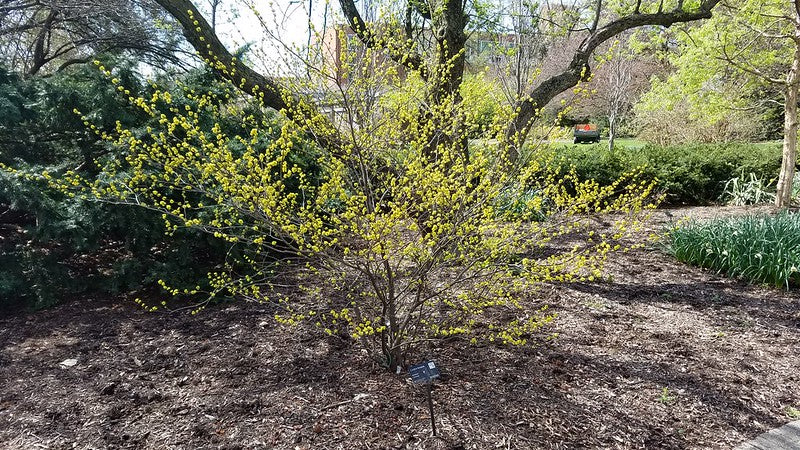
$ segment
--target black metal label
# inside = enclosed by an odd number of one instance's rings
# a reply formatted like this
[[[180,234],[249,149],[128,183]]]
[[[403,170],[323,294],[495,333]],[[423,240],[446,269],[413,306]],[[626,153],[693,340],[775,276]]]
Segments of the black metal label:
[[[409,373],[414,383],[419,384],[430,383],[434,379],[440,377],[440,371],[433,361],[426,361],[421,363],[414,365],[409,368]]]

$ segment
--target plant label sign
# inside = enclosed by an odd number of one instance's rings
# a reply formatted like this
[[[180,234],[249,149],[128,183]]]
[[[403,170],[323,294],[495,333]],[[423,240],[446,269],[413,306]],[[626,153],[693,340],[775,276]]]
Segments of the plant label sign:
[[[434,361],[427,361],[414,365],[409,368],[409,373],[414,384],[420,384],[431,383],[436,378],[440,378],[440,372]]]

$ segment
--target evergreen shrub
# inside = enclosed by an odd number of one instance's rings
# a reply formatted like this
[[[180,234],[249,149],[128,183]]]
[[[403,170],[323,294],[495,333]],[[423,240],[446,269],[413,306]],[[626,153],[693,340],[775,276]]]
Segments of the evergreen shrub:
[[[645,179],[658,180],[658,187],[666,192],[665,204],[676,205],[704,205],[718,202],[724,191],[727,182],[743,173],[752,174],[761,179],[769,180],[777,176],[781,159],[781,150],[779,144],[759,144],[729,143],[725,144],[691,144],[668,146],[647,145],[641,148],[629,148],[617,146],[611,151],[603,144],[588,146],[565,146],[557,150],[559,156],[555,161],[565,170],[573,165],[579,178],[583,180],[593,179],[602,185],[610,184],[622,174],[642,166]]]

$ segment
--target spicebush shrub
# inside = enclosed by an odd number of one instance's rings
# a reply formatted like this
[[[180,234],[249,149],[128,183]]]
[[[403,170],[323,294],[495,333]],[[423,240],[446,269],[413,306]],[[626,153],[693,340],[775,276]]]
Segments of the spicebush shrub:
[[[797,213],[783,212],[775,216],[763,215],[753,215],[735,218],[725,218],[704,222],[692,222],[671,232],[670,237],[670,251],[678,260],[691,264],[712,269],[730,276],[786,288],[800,285],[800,217]]]
[[[560,156],[557,160],[564,169],[574,166],[579,179],[593,179],[602,185],[610,184],[625,172],[643,166],[643,178],[649,180],[658,179],[659,187],[666,191],[665,203],[673,205],[703,205],[717,202],[723,193],[727,182],[743,173],[753,173],[757,177],[768,180],[776,177],[780,168],[781,150],[779,144],[693,144],[670,146],[647,145],[641,148],[627,148],[618,146],[610,150],[603,144],[588,146],[565,146],[557,150]]]

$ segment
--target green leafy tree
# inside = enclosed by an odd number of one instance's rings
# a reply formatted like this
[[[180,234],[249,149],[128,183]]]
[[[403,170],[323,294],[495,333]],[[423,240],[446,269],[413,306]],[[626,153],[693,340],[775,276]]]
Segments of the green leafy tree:
[[[745,123],[761,105],[764,93],[773,89],[780,91],[783,97],[783,160],[778,180],[776,207],[788,207],[791,200],[791,191],[797,158],[797,107],[800,84],[800,2],[731,0],[721,3],[714,18],[689,31],[684,42],[686,46],[681,55],[673,61],[679,70],[664,83],[656,82],[652,91],[638,108],[639,114],[658,109],[676,110],[677,105],[687,105],[685,111],[697,121],[718,126],[709,131],[723,134],[719,125],[731,127]]]

